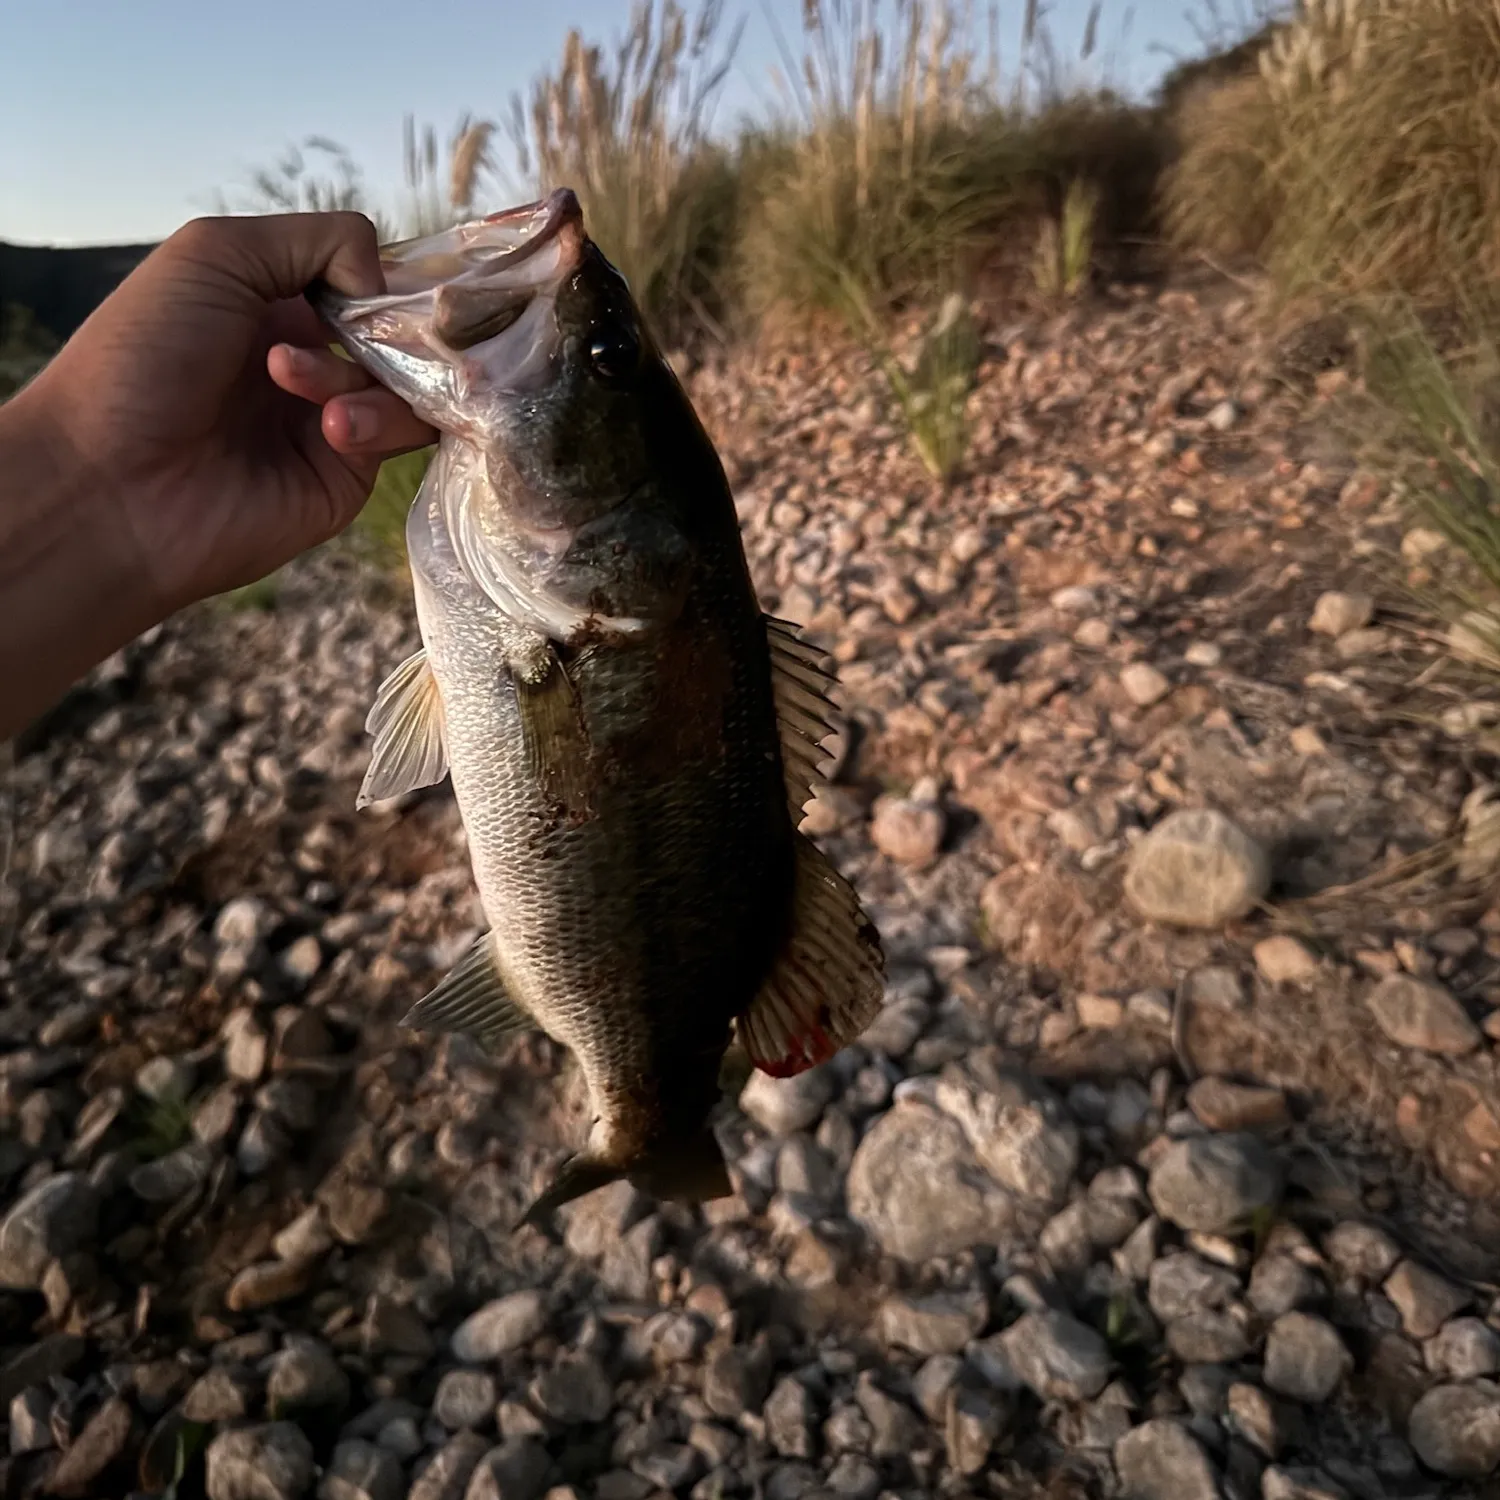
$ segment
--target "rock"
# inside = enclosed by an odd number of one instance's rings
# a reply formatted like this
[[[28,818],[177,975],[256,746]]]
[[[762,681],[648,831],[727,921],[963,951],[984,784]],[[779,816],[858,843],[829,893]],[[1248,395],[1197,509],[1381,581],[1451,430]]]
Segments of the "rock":
[[[740,1109],[773,1136],[788,1135],[814,1127],[836,1091],[835,1077],[826,1066],[811,1069],[787,1079],[776,1079],[758,1070],[753,1072],[739,1099]]]
[[[546,1448],[536,1438],[522,1436],[507,1438],[483,1455],[473,1472],[463,1500],[535,1500],[543,1493],[550,1462]]]
[[[269,1046],[268,1034],[252,1010],[243,1008],[231,1013],[226,1019],[221,1030],[224,1053],[224,1068],[229,1077],[244,1083],[253,1083],[259,1080],[265,1070]]]
[[[1468,1293],[1437,1274],[1408,1259],[1401,1262],[1384,1283],[1384,1291],[1400,1312],[1405,1331],[1417,1339],[1431,1338],[1448,1319],[1468,1305],[1470,1298]]]
[[[321,1206],[314,1203],[278,1232],[272,1243],[274,1251],[282,1260],[292,1263],[312,1262],[318,1260],[332,1248],[334,1241]]]
[[[1175,1320],[1166,1326],[1166,1339],[1169,1350],[1176,1359],[1188,1364],[1232,1363],[1247,1355],[1250,1345],[1243,1324],[1232,1313],[1221,1311],[1197,1311]]]
[[[1212,430],[1219,433],[1226,433],[1239,423],[1244,411],[1235,400],[1226,399],[1218,402],[1210,409],[1204,419],[1207,426]]]
[[[872,1372],[866,1371],[860,1374],[855,1389],[856,1402],[870,1425],[871,1435],[870,1451],[877,1458],[890,1458],[909,1453],[923,1435],[921,1423],[908,1405],[882,1389],[877,1383]],[[920,1401],[923,1388],[934,1401],[932,1407],[923,1406],[933,1421],[939,1421],[946,1406],[946,1389],[955,1383],[962,1361],[953,1360],[951,1374],[940,1400],[936,1398],[937,1386],[942,1383],[932,1368],[941,1360],[949,1360],[949,1356],[938,1356],[926,1363],[914,1384]]]
[[[1309,630],[1336,638],[1369,625],[1374,613],[1374,602],[1371,596],[1330,591],[1322,594],[1317,600],[1309,622]]]
[[[346,1439],[336,1446],[318,1488],[318,1500],[403,1500],[405,1489],[404,1477],[397,1457],[377,1444],[360,1439]]]
[[[1164,924],[1193,928],[1216,928],[1246,915],[1264,895],[1270,884],[1270,862],[1262,846],[1216,810],[1184,810],[1169,814],[1132,848],[1124,884],[1126,896],[1141,917]]]
[[[1318,959],[1299,939],[1288,934],[1278,934],[1261,940],[1254,945],[1253,953],[1257,968],[1262,977],[1272,984],[1299,984],[1311,980],[1318,973]]]
[[[1407,1435],[1423,1464],[1447,1477],[1477,1479],[1490,1475],[1500,1463],[1500,1387],[1486,1380],[1469,1385],[1440,1384],[1427,1392],[1415,1403],[1408,1421]]]
[[[936,804],[882,794],[873,805],[870,829],[871,839],[877,849],[891,859],[917,869],[924,869],[931,865],[940,853],[946,830],[946,820],[941,807]]]
[[[536,1290],[522,1290],[491,1301],[464,1320],[451,1336],[450,1347],[455,1358],[463,1362],[477,1364],[491,1362],[506,1354],[524,1347],[542,1334],[547,1326],[546,1305],[542,1293]]]
[[[1064,1199],[1077,1171],[1080,1143],[1077,1127],[1069,1120],[1057,1117],[1039,1105],[1003,1106],[997,1113],[984,1112],[966,1121],[979,1160],[1003,1186],[1026,1198],[1052,1204]]]
[[[549,1370],[537,1376],[530,1388],[531,1401],[543,1414],[564,1425],[574,1425],[604,1421],[614,1406],[613,1386],[596,1359],[588,1355],[566,1356]]]
[[[192,1384],[183,1401],[182,1412],[186,1420],[206,1425],[239,1420],[249,1415],[261,1392],[261,1382],[254,1372],[242,1366],[218,1365],[209,1369]]]
[[[236,1275],[225,1295],[226,1306],[232,1311],[241,1312],[272,1306],[302,1295],[311,1284],[316,1270],[315,1264],[308,1262],[273,1261],[252,1264]]]
[[[768,1438],[776,1452],[785,1457],[810,1459],[817,1455],[814,1431],[817,1415],[811,1396],[805,1384],[794,1377],[788,1375],[778,1382],[765,1402],[763,1414]]]
[[[1336,1330],[1323,1318],[1293,1310],[1276,1319],[1268,1332],[1264,1358],[1264,1382],[1274,1391],[1304,1403],[1319,1404],[1329,1399],[1352,1368],[1353,1359]]]
[[[1159,1258],[1150,1268],[1148,1287],[1148,1301],[1154,1315],[1165,1324],[1197,1312],[1227,1307],[1239,1294],[1240,1282],[1233,1272],[1224,1267],[1212,1265],[1192,1253],[1176,1252]]]
[[[1169,1418],[1156,1418],[1133,1429],[1115,1445],[1113,1456],[1120,1483],[1120,1500],[1220,1500],[1220,1492],[1212,1465],[1203,1448],[1182,1423]]]
[[[1382,1031],[1393,1041],[1401,1045],[1441,1055],[1461,1055],[1475,1050],[1481,1043],[1481,1032],[1451,993],[1441,985],[1402,974],[1393,974],[1381,981],[1367,999],[1367,1003]]]
[[[214,1155],[211,1148],[194,1140],[138,1168],[130,1174],[130,1187],[136,1196],[150,1203],[175,1203],[205,1183],[213,1169]]]
[[[891,1296],[882,1304],[880,1315],[881,1333],[885,1343],[923,1355],[958,1354],[968,1341],[980,1333],[989,1315],[987,1299],[981,1290],[967,1292],[942,1292],[924,1296]]]
[[[1282,1176],[1278,1162],[1258,1139],[1246,1133],[1204,1136],[1173,1142],[1161,1155],[1151,1172],[1148,1189],[1153,1206],[1162,1217],[1184,1229],[1215,1233],[1232,1233],[1248,1225],[1257,1213],[1275,1206],[1281,1196]]]
[[[1134,662],[1125,666],[1120,673],[1119,679],[1121,687],[1130,701],[1138,707],[1150,707],[1166,697],[1172,688],[1170,682],[1158,669],[1145,662]]]
[[[1290,1124],[1290,1114],[1284,1094],[1277,1088],[1241,1085],[1219,1077],[1206,1076],[1195,1081],[1188,1091],[1187,1102],[1194,1115],[1211,1130],[1230,1132],[1241,1130],[1278,1129]]]
[[[1108,1381],[1112,1362],[1106,1343],[1094,1330],[1064,1312],[1050,1311],[1028,1312],[1003,1332],[1000,1342],[1017,1376],[1043,1400],[1086,1400],[1098,1395]]]
[[[1262,1256],[1253,1269],[1247,1297],[1252,1307],[1264,1318],[1274,1319],[1297,1308],[1316,1303],[1322,1299],[1326,1289],[1317,1274],[1288,1254],[1273,1253]]]
[[[881,1471],[868,1459],[854,1453],[845,1453],[840,1456],[827,1476],[827,1488],[842,1500],[875,1500],[883,1488]]]
[[[1086,614],[1098,608],[1099,600],[1096,591],[1084,585],[1071,585],[1055,589],[1049,597],[1050,606],[1062,613],[1079,614]]]
[[[46,1178],[19,1198],[0,1221],[0,1286],[20,1290],[39,1290],[50,1262],[90,1247],[98,1227],[99,1195],[86,1176],[73,1172],[62,1172]]]
[[[957,1122],[914,1101],[896,1107],[874,1122],[856,1150],[847,1179],[846,1193],[849,1215],[865,1229],[886,1253],[913,1262],[957,1253],[972,1246],[995,1243],[1012,1221],[1011,1202],[999,1187],[978,1182],[971,1145]]]
[[[1275,1459],[1281,1450],[1284,1440],[1275,1402],[1258,1386],[1242,1381],[1232,1383],[1226,1393],[1224,1405],[1230,1425],[1267,1459]]]
[[[956,1473],[967,1476],[978,1473],[985,1468],[995,1443],[1008,1424],[1011,1414],[1010,1404],[998,1392],[955,1387],[949,1396],[944,1435],[949,1465]]]
[[[137,1070],[134,1080],[136,1089],[144,1097],[156,1103],[184,1102],[191,1093],[196,1076],[196,1069],[191,1059],[163,1055],[151,1058]]]
[[[206,1489],[209,1500],[300,1500],[311,1492],[314,1478],[314,1456],[311,1443],[296,1425],[281,1421],[222,1432],[209,1444],[206,1455]]]
[[[54,1441],[50,1428],[50,1417],[53,1405],[53,1397],[39,1386],[32,1386],[17,1394],[10,1403],[9,1418],[9,1451],[13,1456],[44,1450],[53,1446]]]
[[[499,1394],[494,1378],[486,1372],[470,1370],[450,1370],[440,1380],[432,1402],[432,1414],[450,1431],[461,1429],[479,1429],[489,1426],[493,1421]]]
[[[1190,1410],[1197,1415],[1217,1417],[1225,1412],[1228,1394],[1235,1381],[1234,1372],[1223,1366],[1215,1364],[1188,1364],[1177,1381],[1178,1391]]]
[[[1336,1225],[1324,1238],[1324,1251],[1328,1258],[1344,1276],[1357,1278],[1368,1284],[1381,1283],[1400,1261],[1401,1251],[1394,1239],[1383,1230],[1375,1226],[1351,1220]]]
[[[271,1360],[267,1383],[267,1408],[273,1418],[298,1417],[306,1414],[340,1412],[348,1405],[351,1395],[350,1379],[322,1340],[310,1336],[288,1334],[284,1348]]]
[[[137,1427],[129,1402],[115,1395],[102,1404],[67,1448],[52,1473],[47,1487],[51,1493],[61,1496],[78,1496],[93,1493],[100,1478],[124,1457]]]
[[[389,1195],[384,1188],[373,1184],[362,1183],[342,1175],[323,1185],[319,1197],[334,1237],[345,1245],[356,1246],[365,1244],[373,1237],[389,1208]]]
[[[466,1500],[467,1488],[479,1464],[490,1449],[490,1442],[484,1437],[471,1431],[461,1431],[453,1436],[437,1453],[411,1486],[406,1500]]]
[[[760,1411],[770,1385],[770,1364],[761,1350],[738,1346],[730,1346],[719,1350],[708,1362],[704,1379],[704,1401],[714,1415],[730,1419]]]
[[[1441,1377],[1453,1380],[1467,1380],[1500,1373],[1500,1334],[1477,1317],[1456,1317],[1449,1320],[1427,1343],[1424,1351],[1428,1367]]]
[[[1320,1469],[1303,1466],[1286,1466],[1272,1465],[1265,1470],[1262,1479],[1261,1500],[1350,1500],[1349,1492],[1330,1478]]]

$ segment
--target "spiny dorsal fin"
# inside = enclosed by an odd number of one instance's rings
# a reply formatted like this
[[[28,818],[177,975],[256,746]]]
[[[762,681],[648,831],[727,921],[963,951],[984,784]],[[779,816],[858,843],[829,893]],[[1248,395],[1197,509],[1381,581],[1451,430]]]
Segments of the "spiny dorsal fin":
[[[508,996],[497,967],[491,933],[480,934],[460,961],[403,1019],[401,1024],[412,1029],[470,1034],[488,1050],[494,1051],[504,1039],[533,1025],[531,1018]]]
[[[366,721],[366,730],[375,737],[371,761],[357,800],[357,809],[441,781],[449,769],[444,735],[442,702],[424,647],[403,661],[381,684]]]
[[[861,908],[856,893],[808,838],[795,834],[794,910],[791,934],[776,965],[751,1006],[736,1021],[736,1035],[757,1067],[774,1077],[788,1077],[826,1061],[855,1040],[871,1022],[882,1004],[884,958],[877,930]]]
[[[803,810],[826,780],[821,768],[832,759],[821,743],[838,729],[835,706],[829,694],[837,684],[824,653],[802,639],[795,624],[766,615],[766,629],[771,652],[772,680],[787,795],[794,820],[800,822]]]

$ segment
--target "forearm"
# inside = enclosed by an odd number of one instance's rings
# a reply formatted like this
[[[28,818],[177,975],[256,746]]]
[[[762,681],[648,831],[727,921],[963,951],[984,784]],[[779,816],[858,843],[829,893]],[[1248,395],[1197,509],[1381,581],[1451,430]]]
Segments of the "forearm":
[[[48,708],[85,672],[156,622],[164,612],[145,581],[128,565],[134,549],[117,533],[122,522],[97,479],[85,471],[33,385],[0,407],[0,740],[10,738]]]

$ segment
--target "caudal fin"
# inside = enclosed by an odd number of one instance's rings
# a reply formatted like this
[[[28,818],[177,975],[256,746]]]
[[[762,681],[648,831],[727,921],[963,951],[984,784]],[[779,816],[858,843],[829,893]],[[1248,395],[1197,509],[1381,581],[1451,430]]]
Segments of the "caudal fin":
[[[581,1153],[566,1159],[549,1187],[531,1204],[516,1227],[545,1225],[555,1211],[570,1202],[621,1178],[627,1178],[640,1190],[660,1200],[698,1202],[732,1196],[734,1189],[720,1146],[711,1129],[706,1126],[691,1137],[669,1141],[640,1156],[626,1168],[606,1164]]]

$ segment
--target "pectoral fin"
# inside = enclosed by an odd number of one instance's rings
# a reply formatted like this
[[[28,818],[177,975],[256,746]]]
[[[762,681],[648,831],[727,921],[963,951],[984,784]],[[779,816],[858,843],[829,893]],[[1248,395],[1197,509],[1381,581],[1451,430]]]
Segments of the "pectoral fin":
[[[449,770],[441,699],[424,647],[406,659],[382,683],[366,721],[366,730],[375,737],[372,758],[357,800],[357,808],[440,782]]]
[[[522,726],[528,773],[570,821],[582,821],[591,814],[590,776],[591,748],[579,697],[564,665],[549,644],[540,663],[528,672],[515,674],[514,679]]]
[[[827,667],[825,655],[800,637],[796,625],[768,616],[765,620],[771,654],[772,682],[787,795],[794,821],[800,822],[803,810],[826,780],[821,768],[832,758],[822,744],[837,729],[835,706],[829,694],[837,682]]]
[[[413,1029],[444,1032],[463,1032],[474,1036],[487,1050],[494,1051],[506,1038],[534,1025],[533,1019],[508,996],[496,964],[491,933],[485,932],[478,937],[465,955],[423,999],[403,1018],[402,1025]]]
[[[757,1067],[775,1077],[788,1077],[826,1061],[859,1036],[880,1008],[883,996],[883,955],[877,930],[861,908],[856,894],[811,841],[799,833],[795,837],[794,908],[791,933],[780,958],[755,1000],[736,1022],[736,1035]]]

